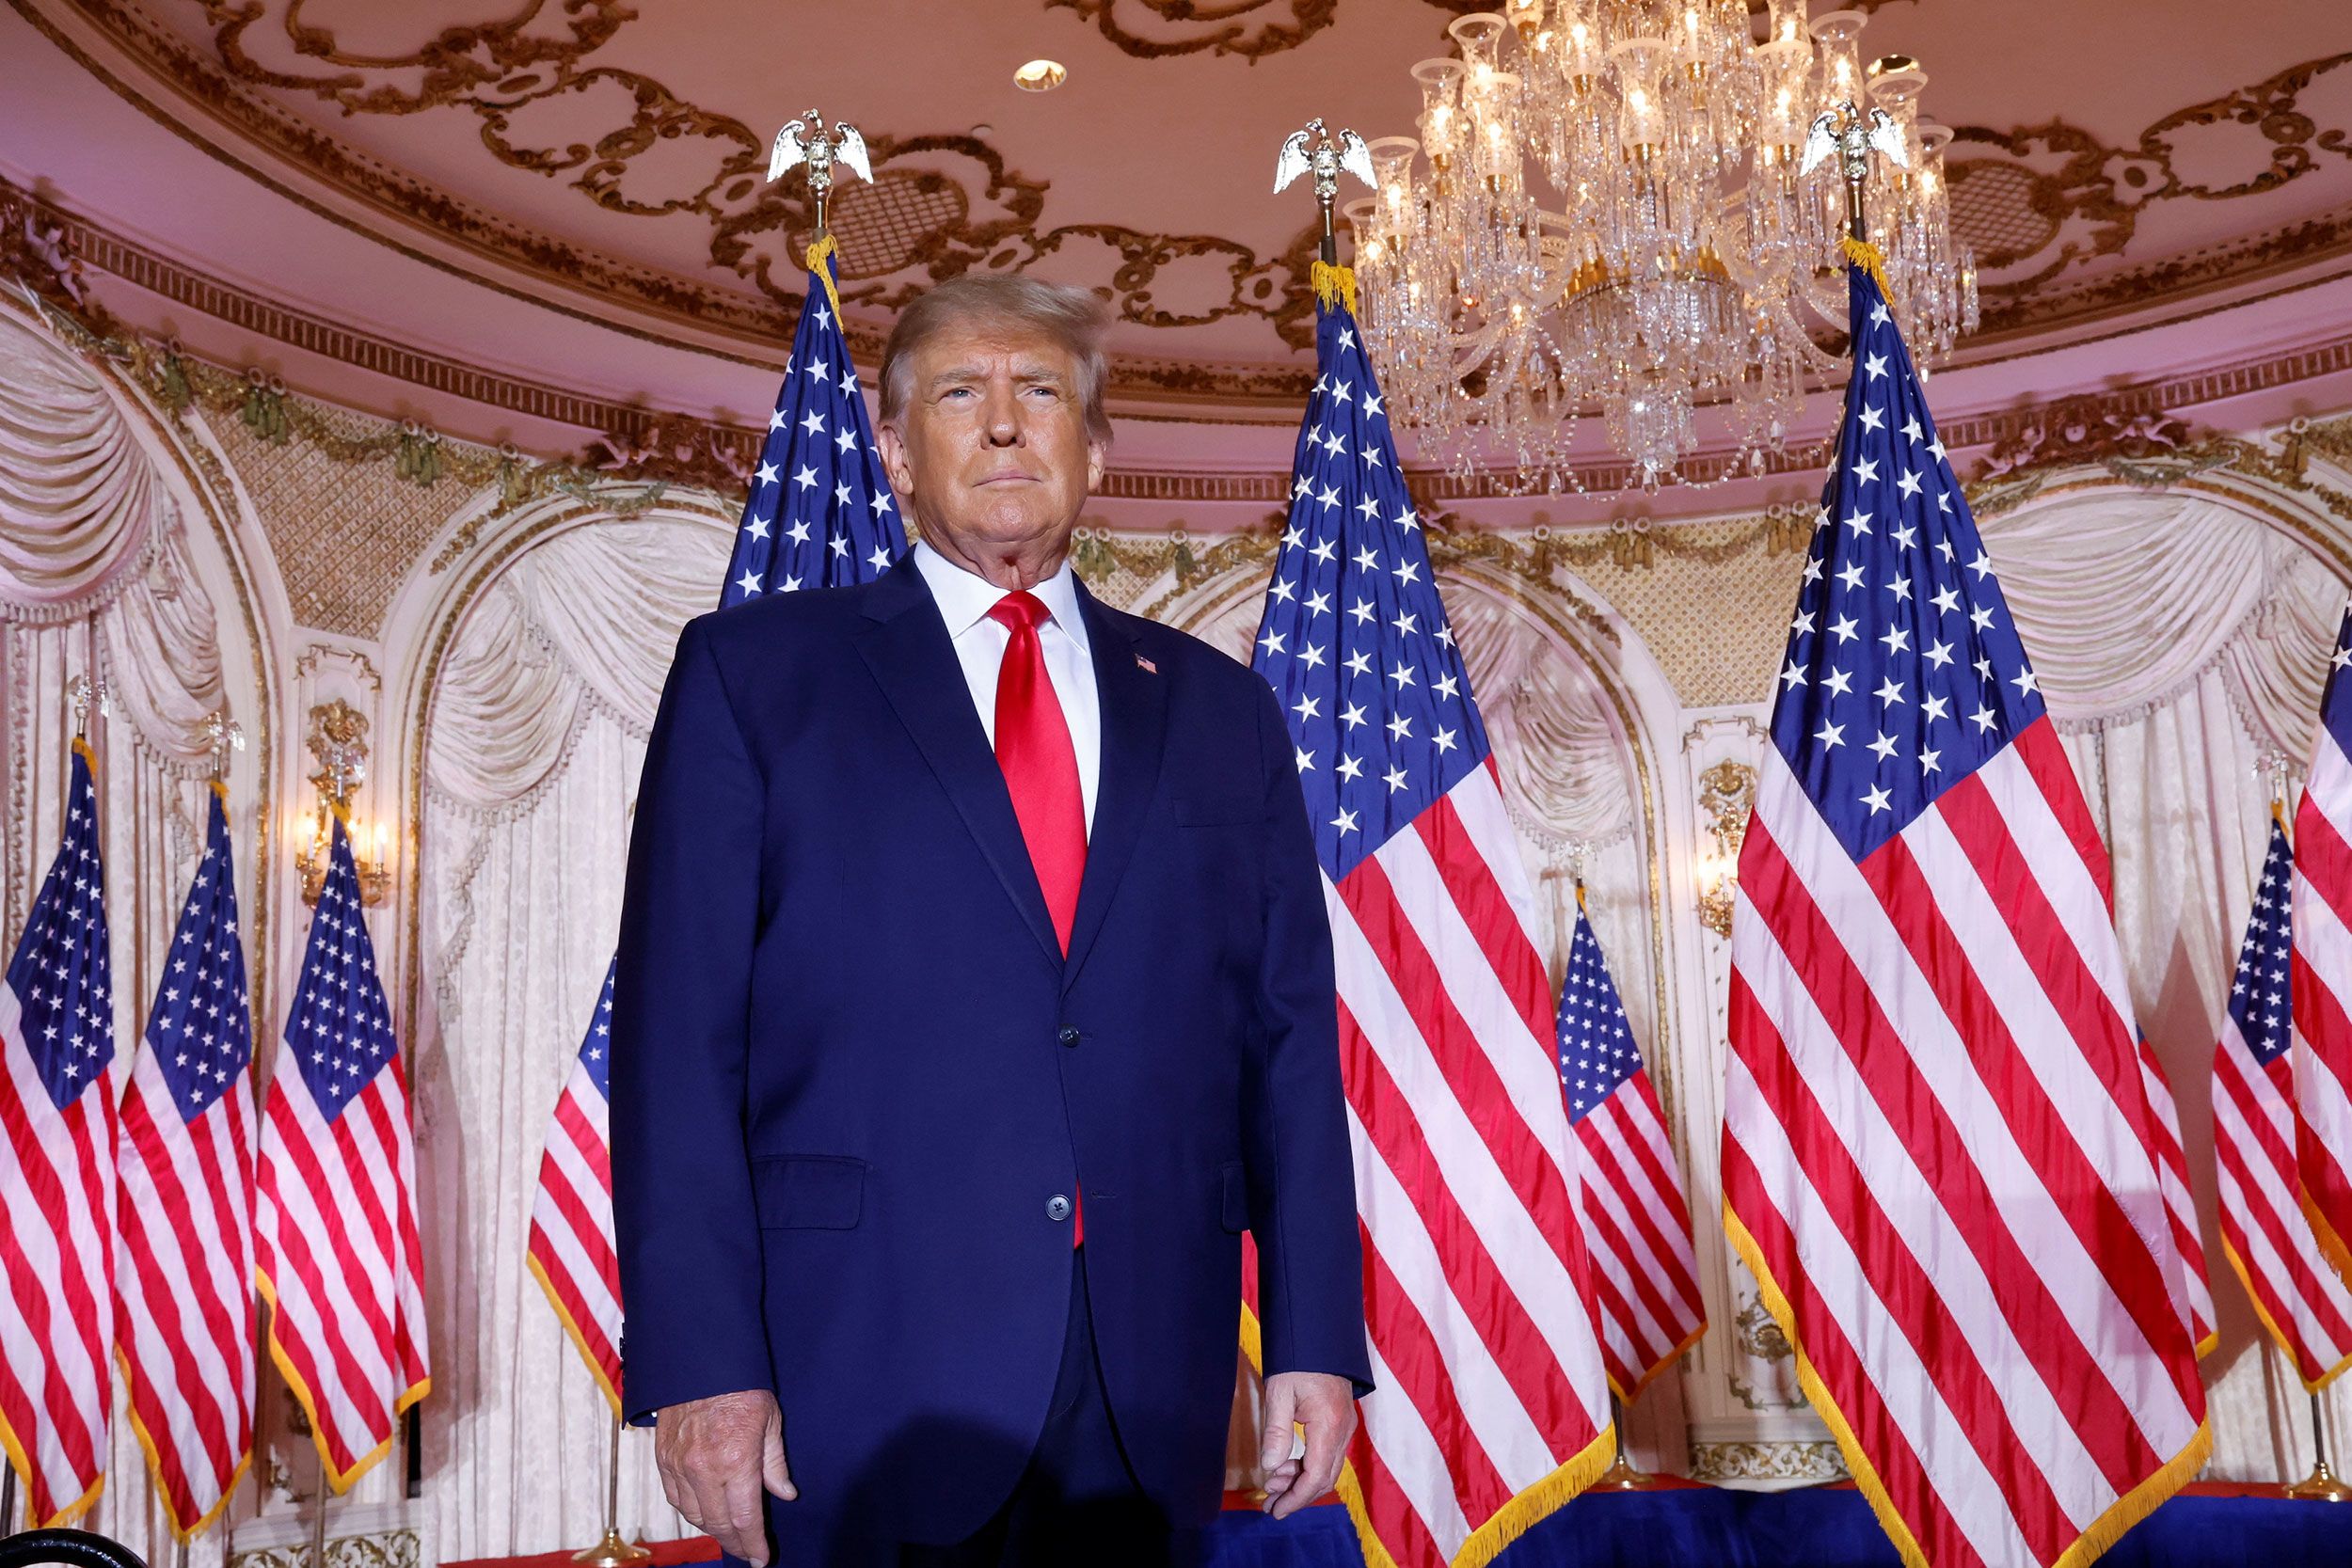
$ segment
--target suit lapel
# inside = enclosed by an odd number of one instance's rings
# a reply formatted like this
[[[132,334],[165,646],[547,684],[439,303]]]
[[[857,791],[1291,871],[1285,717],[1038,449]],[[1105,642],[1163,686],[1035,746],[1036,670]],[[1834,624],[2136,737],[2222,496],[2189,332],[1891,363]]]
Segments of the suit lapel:
[[[1078,593],[1097,683],[1101,736],[1097,798],[1064,975],[1065,990],[1074,980],[1100,930],[1120,878],[1130,859],[1159,775],[1166,719],[1165,678],[1138,664],[1133,633],[1107,612],[1081,585]]]
[[[868,590],[866,614],[875,622],[857,641],[860,650],[884,693],[972,833],[1012,902],[1048,957],[1058,963],[1063,958],[999,767],[990,748],[944,623],[910,553]],[[1078,918],[1085,918],[1084,882]]]

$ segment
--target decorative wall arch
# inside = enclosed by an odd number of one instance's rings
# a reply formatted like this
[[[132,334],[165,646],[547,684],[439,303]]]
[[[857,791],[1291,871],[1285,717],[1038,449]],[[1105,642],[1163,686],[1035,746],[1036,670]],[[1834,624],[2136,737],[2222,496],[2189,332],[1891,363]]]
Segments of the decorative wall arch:
[[[93,720],[115,990],[116,1080],[125,1080],[189,879],[201,854],[209,754],[204,715],[224,706],[247,736],[247,750],[230,758],[229,801],[257,1045],[268,1035],[275,861],[272,822],[276,674],[274,575],[245,547],[250,517],[220,478],[200,427],[174,420],[76,325],[10,296],[0,300],[0,799],[6,801],[5,940],[15,940],[56,847],[67,770],[67,678],[96,670],[116,694],[116,715]],[[172,1544],[127,1417],[116,1412],[105,1488],[84,1524],[155,1556]]]

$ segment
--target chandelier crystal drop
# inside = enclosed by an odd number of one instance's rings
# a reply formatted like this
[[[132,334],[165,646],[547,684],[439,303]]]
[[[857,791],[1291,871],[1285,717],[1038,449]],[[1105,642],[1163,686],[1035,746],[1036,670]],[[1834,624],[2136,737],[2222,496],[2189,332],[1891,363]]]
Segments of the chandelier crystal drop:
[[[1700,446],[1698,409],[1717,407],[1728,421],[1734,464],[1758,472],[1798,425],[1809,380],[1834,375],[1838,363],[1820,344],[1843,330],[1847,192],[1836,156],[1799,172],[1815,116],[1837,103],[1884,110],[1901,132],[1906,164],[1873,158],[1864,196],[1870,240],[1883,254],[1892,307],[1924,368],[1979,321],[1973,255],[1953,245],[1942,153],[1952,133],[1917,118],[1926,73],[1902,55],[1861,65],[1862,11],[1839,10],[1805,23],[1805,0],[1773,0],[1754,23],[1746,0],[1511,0],[1501,12],[1466,14],[1449,25],[1459,57],[1421,61],[1419,135],[1372,141],[1377,194],[1349,205],[1363,323],[1392,413],[1416,431],[1429,455],[1460,470],[1517,466],[1522,490],[1584,488],[1569,458],[1581,417],[1598,409],[1613,446],[1643,485],[1706,479],[1684,466]]]

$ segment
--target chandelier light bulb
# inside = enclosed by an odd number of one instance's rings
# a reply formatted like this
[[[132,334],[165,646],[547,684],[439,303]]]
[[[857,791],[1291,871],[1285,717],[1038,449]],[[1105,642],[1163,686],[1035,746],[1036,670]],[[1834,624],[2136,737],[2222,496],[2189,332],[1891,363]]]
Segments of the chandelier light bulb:
[[[1424,452],[1460,471],[1503,472],[1521,490],[1584,488],[1571,455],[1582,418],[1597,414],[1635,483],[1708,482],[1757,467],[1802,418],[1808,386],[1834,376],[1837,362],[1825,349],[1843,326],[1845,187],[1835,159],[1801,174],[1799,152],[1817,115],[1839,102],[1883,108],[1900,128],[1910,163],[1874,165],[1864,194],[1873,239],[1885,253],[1890,302],[1924,368],[1977,323],[1974,258],[1953,245],[1943,155],[1951,133],[1918,119],[1927,74],[1909,57],[1888,56],[1863,70],[1861,10],[1834,11],[1806,23],[1804,0],[1771,0],[1763,43],[1755,42],[1745,0],[1508,0],[1502,10],[1461,16],[1448,26],[1457,55],[1417,63],[1420,135],[1373,142],[1375,196],[1350,208],[1364,329],[1395,417],[1417,432]],[[1707,443],[1722,451],[1692,471],[1704,427]]]

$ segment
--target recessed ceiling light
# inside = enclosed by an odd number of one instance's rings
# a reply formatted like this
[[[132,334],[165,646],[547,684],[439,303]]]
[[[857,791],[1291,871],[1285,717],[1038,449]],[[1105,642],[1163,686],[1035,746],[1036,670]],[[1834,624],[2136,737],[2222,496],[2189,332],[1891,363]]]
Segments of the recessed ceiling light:
[[[1041,58],[1031,60],[1021,66],[1014,73],[1014,84],[1023,90],[1033,92],[1045,92],[1059,87],[1067,78],[1067,69],[1057,61]]]
[[[986,123],[978,123],[972,126],[969,134],[975,137],[986,137],[993,134],[993,125]]]

